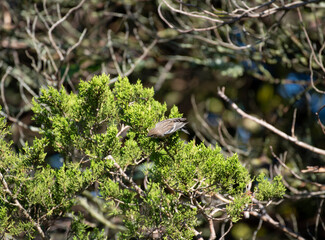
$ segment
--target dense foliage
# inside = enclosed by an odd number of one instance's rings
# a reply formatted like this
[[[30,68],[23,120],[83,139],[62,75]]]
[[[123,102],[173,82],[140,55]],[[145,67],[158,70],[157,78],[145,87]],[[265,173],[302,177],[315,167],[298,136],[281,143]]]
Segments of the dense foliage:
[[[241,165],[236,154],[230,157],[224,157],[219,146],[213,149],[202,144],[196,144],[193,140],[187,143],[180,139],[178,132],[166,139],[154,139],[147,137],[147,129],[154,126],[157,121],[166,118],[181,117],[175,106],[166,116],[166,106],[153,99],[153,89],[143,88],[140,82],[134,85],[130,84],[127,78],[120,78],[112,88],[109,84],[109,77],[105,75],[93,77],[92,81],[80,83],[78,94],[68,94],[63,88],[59,91],[53,88],[43,89],[39,98],[35,99],[33,109],[36,121],[41,125],[42,138],[35,139],[32,145],[26,145],[20,154],[15,154],[10,148],[10,144],[2,140],[1,180],[4,183],[1,188],[1,209],[2,235],[6,232],[11,235],[23,234],[31,237],[41,234],[37,228],[45,229],[51,219],[56,217],[73,216],[75,231],[69,234],[78,236],[82,228],[86,228],[88,234],[94,238],[102,234],[101,228],[92,230],[82,223],[83,216],[72,211],[73,205],[77,203],[77,196],[86,190],[90,190],[98,183],[97,193],[105,208],[112,209],[106,213],[112,217],[123,219],[125,230],[119,233],[121,239],[128,237],[150,238],[155,232],[160,237],[188,239],[195,235],[194,228],[199,224],[197,216],[217,207],[216,194],[222,195],[230,201],[214,213],[221,216],[226,212],[233,221],[237,221],[248,205],[252,203],[250,195],[245,191],[251,180],[247,170]],[[261,175],[256,180],[261,183],[256,186],[257,198],[270,200],[275,197],[282,197],[285,190],[282,184],[276,180],[273,184],[265,180],[265,176]],[[48,146],[64,157],[64,165],[59,168],[52,168],[45,159],[46,155],[44,151]],[[2,119],[2,135],[7,135],[6,128]],[[125,126],[129,126],[128,131],[122,136],[121,131]]]

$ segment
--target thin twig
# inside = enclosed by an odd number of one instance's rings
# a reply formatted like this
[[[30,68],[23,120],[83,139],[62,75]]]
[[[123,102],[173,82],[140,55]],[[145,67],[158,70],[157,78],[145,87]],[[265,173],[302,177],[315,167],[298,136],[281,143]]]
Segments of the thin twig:
[[[6,118],[12,122],[16,123],[19,126],[24,127],[22,128],[28,129],[33,132],[40,132],[40,129],[37,127],[32,126],[28,125],[27,125],[19,120],[7,114],[2,111],[0,111],[0,115],[4,116]]]
[[[104,158],[109,159],[113,161],[114,165],[114,167],[118,169],[120,175],[128,182],[132,185],[135,190],[140,196],[145,197],[145,194],[143,190],[128,176],[126,174],[119,165],[113,157],[113,156],[110,155]]]
[[[154,87],[155,91],[159,91],[159,90],[162,86],[166,79],[171,69],[174,64],[175,61],[172,59],[170,59],[165,65],[162,70],[163,71],[159,71],[159,77]]]
[[[115,55],[112,41],[111,34],[111,29],[109,29],[107,33],[107,41],[108,39],[107,45],[109,49],[115,68],[120,76],[122,75],[122,72]]]
[[[321,199],[317,212],[317,214],[315,222],[315,236],[317,236],[319,223],[321,214],[322,212],[322,208],[324,203],[324,199]]]
[[[153,41],[146,49],[143,53],[135,62],[126,73],[122,73],[121,77],[126,77],[130,75],[134,70],[139,63],[147,56],[151,49],[155,46],[158,41],[157,37],[156,39],[153,40]],[[110,80],[110,84],[111,84],[117,81],[118,79],[118,77],[116,77]]]
[[[305,240],[305,238],[300,235],[299,234],[294,232],[290,229],[282,224],[281,224],[270,217],[267,213],[263,214],[253,211],[250,212],[251,215],[263,220],[263,221],[268,223],[275,227],[276,228],[287,234],[296,239],[301,240]]]
[[[6,101],[5,94],[4,85],[6,77],[7,77],[12,70],[12,67],[8,66],[10,67],[7,67],[6,71],[1,80],[1,96],[3,104],[5,108],[5,110],[8,115],[10,114],[9,112],[9,108]]]
[[[322,69],[323,73],[325,73],[325,68],[321,60],[317,58],[317,56],[313,47],[310,39],[306,29],[303,23],[303,19],[299,8],[297,8],[298,15],[300,22],[302,26],[303,31],[307,40],[307,42],[311,51],[311,53],[309,61],[309,68],[311,73],[310,78],[311,84],[314,90],[319,93],[324,94],[325,94],[325,91],[323,91],[319,89],[315,86],[313,78],[312,59],[316,62],[318,66]]]
[[[297,138],[290,136],[276,128],[272,125],[268,123],[261,119],[259,119],[255,117],[248,114],[241,109],[225,95],[225,89],[224,87],[222,88],[218,88],[218,95],[228,103],[229,103],[232,108],[240,115],[244,118],[250,119],[251,120],[268,129],[283,138],[301,147],[322,155],[325,155],[325,150],[315,147],[304,142],[298,140]]]
[[[297,112],[297,108],[294,109],[293,118],[291,130],[291,136],[295,138],[296,138],[295,133],[295,128],[296,118]]]
[[[224,238],[230,231],[233,226],[233,224],[230,220],[230,225],[228,229],[220,238],[220,240],[223,240]]]
[[[258,226],[254,232],[253,235],[252,240],[255,240],[258,232],[261,228],[263,223],[263,220],[261,219],[260,218]]]
[[[82,0],[78,5],[70,9],[65,16],[61,18],[56,22],[52,25],[48,32],[49,39],[52,45],[56,51],[59,56],[61,61],[65,60],[64,59],[63,55],[59,48],[55,42],[53,38],[53,37],[52,33],[55,28],[68,18],[69,15],[76,10],[82,6],[86,0]]]
[[[290,171],[290,172],[294,177],[303,182],[309,183],[321,188],[322,187],[323,187],[325,186],[321,184],[316,182],[312,182],[308,180],[304,179],[296,173],[283,162],[285,161],[283,161],[274,153],[273,148],[274,147],[270,146],[271,153],[272,155],[281,165],[282,166],[287,170]]]
[[[318,110],[315,114],[316,114],[318,123],[320,126],[324,134],[325,134],[325,127],[321,121],[320,117],[319,116],[320,112],[325,108],[325,105],[324,105],[319,109]]]
[[[23,214],[30,222],[35,227],[37,231],[40,235],[42,239],[45,239],[45,235],[41,227],[38,222],[35,222],[34,220],[29,214],[26,209],[22,206],[18,200],[13,194],[10,190],[6,181],[4,177],[0,171],[0,177],[3,187],[4,192],[5,192],[11,197],[13,201],[12,205],[18,207],[20,211],[21,210]]]
[[[79,46],[85,35],[87,31],[87,29],[85,28],[79,38],[77,42],[72,46],[68,48],[66,55],[67,58],[71,52],[77,47]]]

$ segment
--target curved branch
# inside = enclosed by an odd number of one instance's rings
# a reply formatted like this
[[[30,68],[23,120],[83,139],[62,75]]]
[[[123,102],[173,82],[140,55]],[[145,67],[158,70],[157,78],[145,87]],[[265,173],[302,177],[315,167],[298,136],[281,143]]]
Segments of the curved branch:
[[[180,8],[178,9],[172,6],[167,0],[163,0],[160,4],[158,8],[158,12],[163,21],[170,27],[173,28],[182,33],[194,31],[206,31],[218,28],[219,27],[237,22],[245,18],[263,18],[277,13],[283,11],[287,11],[293,9],[297,9],[308,4],[321,2],[320,0],[298,1],[290,2],[285,4],[283,0],[281,6],[276,5],[274,0],[269,1],[256,6],[250,7],[245,4],[245,9],[236,4],[235,8],[232,12],[220,11],[219,10],[218,14],[212,13],[217,11],[211,6],[212,10],[210,11],[205,10],[193,5],[186,4],[181,1],[179,1]],[[214,24],[213,26],[202,28],[180,29],[172,25],[168,20],[164,18],[161,12],[162,3],[168,7],[170,11],[179,14],[181,14],[190,18],[198,18],[203,20],[208,21]],[[191,12],[183,10],[183,6],[199,8],[198,11]],[[235,0],[231,2],[235,5]]]
[[[86,0],[82,0],[78,5],[70,9],[65,16],[61,18],[56,22],[52,25],[48,32],[49,39],[52,45],[55,49],[59,56],[61,61],[65,60],[64,59],[63,55],[59,48],[55,42],[52,35],[53,30],[64,21],[66,20],[71,13],[79,8],[83,5]]]
[[[225,95],[225,89],[224,87],[222,88],[218,88],[218,95],[228,103],[229,103],[232,108],[240,115],[244,118],[245,118],[249,119],[266,128],[283,138],[301,147],[321,155],[325,155],[325,150],[315,147],[304,142],[300,141],[295,137],[290,136],[263,120],[250,115],[245,112],[241,109]]]
[[[267,214],[262,214],[254,211],[250,211],[249,213],[254,216],[270,224],[276,228],[279,229],[285,233],[296,239],[301,240],[305,240],[305,238],[298,234],[294,232],[290,229],[283,225],[273,219]]]

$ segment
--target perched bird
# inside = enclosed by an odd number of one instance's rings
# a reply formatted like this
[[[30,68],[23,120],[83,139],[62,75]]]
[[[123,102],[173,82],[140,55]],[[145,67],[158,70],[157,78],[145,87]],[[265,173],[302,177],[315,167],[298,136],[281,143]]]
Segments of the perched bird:
[[[147,137],[161,138],[165,137],[179,130],[181,130],[186,133],[189,134],[183,127],[187,124],[186,119],[187,118],[170,118],[172,119],[168,119],[158,122],[153,129],[149,130]]]

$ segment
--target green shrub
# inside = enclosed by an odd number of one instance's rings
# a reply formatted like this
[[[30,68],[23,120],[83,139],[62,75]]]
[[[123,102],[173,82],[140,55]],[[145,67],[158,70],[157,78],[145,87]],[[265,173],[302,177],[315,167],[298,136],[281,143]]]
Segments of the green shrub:
[[[251,203],[251,196],[245,193],[246,187],[251,181],[248,171],[241,165],[236,154],[230,157],[224,157],[219,147],[213,149],[202,144],[197,144],[193,141],[186,143],[176,133],[165,139],[153,139],[147,137],[147,131],[162,119],[180,117],[177,107],[173,107],[168,116],[166,104],[161,104],[153,99],[154,89],[143,88],[139,80],[136,84],[130,84],[127,78],[120,78],[113,87],[109,85],[109,75],[94,76],[90,82],[80,82],[78,94],[68,93],[63,89],[59,91],[53,88],[43,89],[39,98],[33,100],[34,119],[41,127],[42,138],[34,140],[33,144],[27,144],[21,153],[17,154],[11,150],[11,143],[2,140],[8,133],[4,120],[0,122],[1,171],[0,232],[12,235],[22,234],[31,238],[46,232],[50,220],[63,216],[72,216],[73,220],[70,234],[76,238],[104,238],[104,234],[99,227],[91,227],[84,223],[84,216],[73,212],[72,207],[78,203],[78,197],[98,184],[100,196],[106,220],[113,218],[123,220],[124,226],[117,227],[102,220],[101,221],[118,233],[121,240],[129,237],[150,238],[156,235],[162,238],[173,239],[178,238],[189,239],[195,235],[194,229],[199,223],[197,214],[209,215],[217,204],[215,195],[221,195],[230,201],[224,203],[219,212],[223,214],[227,211],[229,217],[234,221],[238,220],[246,205]],[[260,200],[283,196],[284,188],[278,177],[272,185],[262,177],[257,178],[260,183],[256,190],[256,197]],[[64,165],[58,169],[52,169],[47,162],[45,148],[52,148],[64,157]]]

